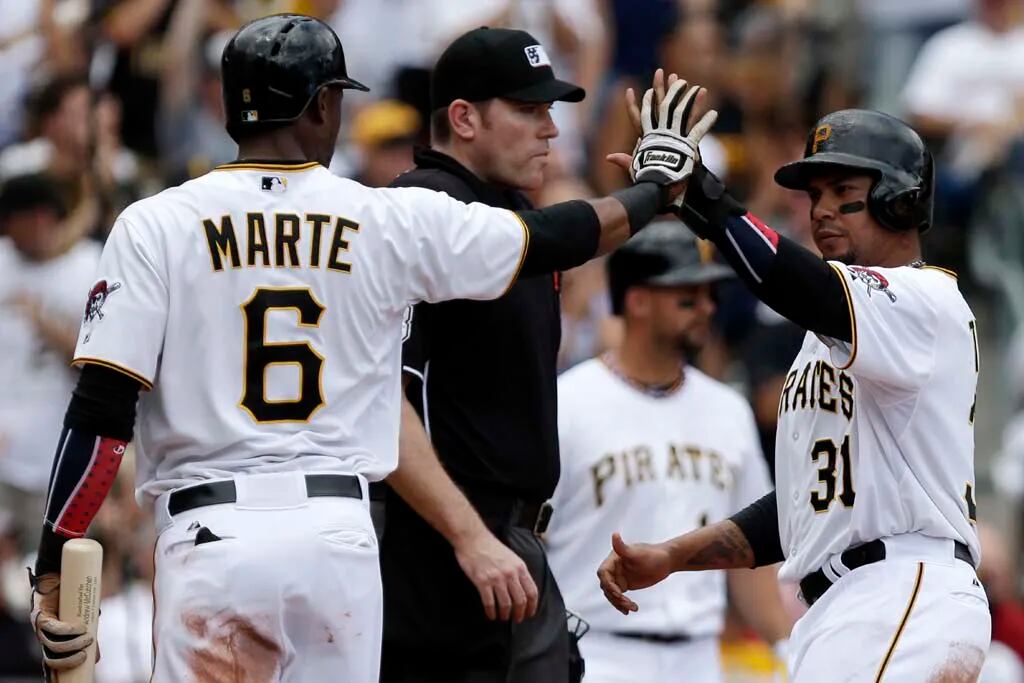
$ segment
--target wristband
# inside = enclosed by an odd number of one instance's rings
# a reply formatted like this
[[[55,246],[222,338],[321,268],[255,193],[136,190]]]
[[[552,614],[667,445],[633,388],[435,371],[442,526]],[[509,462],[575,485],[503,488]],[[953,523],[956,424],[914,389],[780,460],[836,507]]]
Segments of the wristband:
[[[662,210],[667,204],[668,189],[651,182],[639,182],[633,186],[613,192],[611,196],[618,200],[626,210],[629,223],[631,236],[651,222]]]

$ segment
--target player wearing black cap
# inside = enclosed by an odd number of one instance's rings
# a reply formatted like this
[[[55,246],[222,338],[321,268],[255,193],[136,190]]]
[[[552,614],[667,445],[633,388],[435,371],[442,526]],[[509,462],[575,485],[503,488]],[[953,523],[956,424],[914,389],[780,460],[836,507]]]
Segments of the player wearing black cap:
[[[639,609],[623,592],[653,586],[675,571],[759,566],[784,561],[779,577],[796,582],[808,610],[794,627],[789,650],[790,678],[795,681],[835,680],[838,671],[848,681],[915,680],[976,681],[990,642],[991,621],[986,595],[974,572],[980,558],[974,495],[974,413],[979,359],[975,317],[958,289],[955,274],[922,262],[920,235],[932,226],[933,159],[917,133],[903,122],[878,112],[845,109],[822,118],[809,134],[803,159],[780,168],[775,179],[784,186],[808,192],[813,239],[824,260],[773,231],[738,203],[712,174],[697,169],[680,212],[694,231],[713,242],[753,292],[772,308],[809,331],[782,388],[776,443],[776,490],[727,520],[658,544],[633,546],[613,536],[613,550],[598,571],[607,599],[624,614]]]

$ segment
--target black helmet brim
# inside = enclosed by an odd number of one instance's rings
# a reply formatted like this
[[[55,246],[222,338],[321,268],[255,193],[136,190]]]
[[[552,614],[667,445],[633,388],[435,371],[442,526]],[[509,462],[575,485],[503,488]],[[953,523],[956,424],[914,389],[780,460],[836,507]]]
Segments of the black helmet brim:
[[[653,287],[671,287],[701,285],[734,278],[735,274],[732,269],[723,264],[711,262],[676,267],[659,275],[651,277],[638,284]]]
[[[370,92],[370,88],[362,83],[352,78],[347,77],[343,78],[334,79],[324,84],[325,85],[330,85],[342,87],[344,89],[350,89],[365,92]]]
[[[916,185],[914,178],[909,174],[888,164],[852,154],[837,152],[820,152],[804,159],[789,163],[778,169],[774,176],[775,182],[785,188],[795,190],[806,190],[812,178],[831,168],[837,168],[868,172],[872,174],[887,174],[909,185]]]

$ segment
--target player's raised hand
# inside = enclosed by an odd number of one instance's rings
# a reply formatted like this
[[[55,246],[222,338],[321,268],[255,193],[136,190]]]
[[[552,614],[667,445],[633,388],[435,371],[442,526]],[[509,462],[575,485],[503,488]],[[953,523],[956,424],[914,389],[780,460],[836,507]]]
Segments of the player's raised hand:
[[[488,619],[513,620],[516,624],[535,615],[538,604],[538,590],[523,560],[485,528],[482,532],[454,548],[457,559],[463,571],[480,593],[485,613]]]
[[[55,573],[45,573],[35,578],[33,589],[33,607],[30,619],[37,638],[42,647],[44,664],[49,670],[60,671],[71,669],[83,663],[87,655],[85,649],[93,643],[93,637],[86,633],[85,624],[60,621],[57,616],[59,603],[60,575]]]
[[[699,143],[717,120],[717,112],[708,108],[706,89],[696,85],[690,86],[675,74],[665,75],[663,70],[657,69],[651,87],[645,92],[642,103],[638,104],[635,92],[631,88],[626,91],[627,112],[639,139],[632,155],[619,153],[608,155],[608,161],[630,172],[632,180],[651,180],[663,185],[679,185],[686,180],[699,160]]]
[[[614,607],[624,614],[639,610],[637,604],[625,596],[626,591],[650,587],[665,579],[671,572],[671,557],[666,547],[662,544],[627,544],[617,532],[612,537],[612,551],[599,568],[597,573],[604,595]]]

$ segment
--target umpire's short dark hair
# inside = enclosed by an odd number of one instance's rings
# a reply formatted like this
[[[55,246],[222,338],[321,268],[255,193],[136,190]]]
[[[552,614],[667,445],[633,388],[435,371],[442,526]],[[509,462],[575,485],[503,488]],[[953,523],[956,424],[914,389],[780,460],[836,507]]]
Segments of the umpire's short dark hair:
[[[42,208],[48,208],[54,211],[61,220],[68,214],[68,206],[59,182],[45,173],[12,176],[0,186],[0,221],[5,220],[12,214]]]

